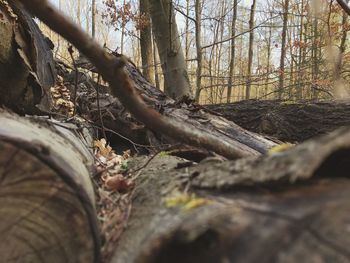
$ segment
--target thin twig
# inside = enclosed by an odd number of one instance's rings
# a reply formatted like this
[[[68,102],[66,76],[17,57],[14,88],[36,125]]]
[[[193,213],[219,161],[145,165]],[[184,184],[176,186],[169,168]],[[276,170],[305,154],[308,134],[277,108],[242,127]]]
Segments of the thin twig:
[[[79,78],[78,68],[75,60],[73,55],[74,53],[73,47],[71,44],[68,48],[68,49],[70,56],[71,57],[75,72],[75,77],[74,90],[73,101],[74,105],[73,116],[75,116],[77,109],[77,100],[78,82],[78,76]]]
[[[100,91],[99,93],[100,85],[100,80],[101,76],[102,75],[98,74],[97,82],[97,86],[95,87],[97,99],[97,104],[99,115],[99,117],[101,125],[102,130],[102,134],[105,139],[107,139],[107,138],[106,134],[103,120],[102,115],[100,104]]]

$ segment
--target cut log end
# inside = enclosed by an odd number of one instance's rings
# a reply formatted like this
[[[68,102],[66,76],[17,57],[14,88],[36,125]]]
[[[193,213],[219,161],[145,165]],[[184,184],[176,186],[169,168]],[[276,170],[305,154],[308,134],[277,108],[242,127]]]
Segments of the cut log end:
[[[0,225],[1,240],[0,251],[3,262],[93,262],[95,241],[91,238],[90,224],[86,212],[74,190],[67,185],[54,170],[28,152],[13,145],[2,141],[0,145]]]

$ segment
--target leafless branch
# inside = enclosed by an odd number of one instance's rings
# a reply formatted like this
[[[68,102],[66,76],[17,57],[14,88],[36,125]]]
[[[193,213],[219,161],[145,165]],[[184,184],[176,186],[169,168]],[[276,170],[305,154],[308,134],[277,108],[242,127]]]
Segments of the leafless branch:
[[[196,129],[191,125],[182,123],[176,120],[171,119],[148,107],[137,92],[134,83],[125,71],[124,66],[128,61],[124,56],[118,57],[108,53],[86,33],[52,6],[47,0],[13,0],[23,4],[25,8],[31,12],[45,23],[52,29],[64,37],[70,42],[93,63],[103,77],[110,85],[112,92],[121,102],[138,120],[142,122],[149,128],[172,138],[180,142],[193,146],[202,147],[215,152],[231,159],[253,155],[260,155],[257,151],[246,146],[238,142],[234,146],[227,142],[219,139],[203,130]]]
[[[345,0],[337,0],[337,2],[348,15],[350,16],[350,9],[349,5],[345,2],[343,1]]]

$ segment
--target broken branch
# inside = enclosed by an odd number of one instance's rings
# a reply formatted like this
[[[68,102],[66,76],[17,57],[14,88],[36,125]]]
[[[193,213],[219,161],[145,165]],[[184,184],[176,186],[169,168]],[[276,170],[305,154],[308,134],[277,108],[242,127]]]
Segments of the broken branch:
[[[254,155],[259,155],[259,153],[243,144],[233,146],[226,142],[220,140],[210,134],[162,115],[158,112],[148,107],[141,98],[134,87],[134,83],[127,74],[123,67],[127,62],[124,56],[119,57],[109,54],[96,42],[86,33],[82,31],[79,27],[53,7],[47,0],[16,0],[16,2],[20,2],[30,11],[45,23],[52,29],[64,37],[70,42],[94,64],[102,76],[110,85],[112,92],[133,115],[151,129],[189,145],[205,148],[231,159]]]

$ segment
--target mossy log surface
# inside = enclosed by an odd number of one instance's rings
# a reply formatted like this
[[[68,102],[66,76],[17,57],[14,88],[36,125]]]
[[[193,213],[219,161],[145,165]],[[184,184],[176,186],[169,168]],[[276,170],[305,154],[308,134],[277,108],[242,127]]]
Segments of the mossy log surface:
[[[113,263],[128,262],[259,262],[296,262],[317,260],[317,262],[348,262],[350,258],[350,237],[348,227],[350,200],[349,160],[350,156],[350,128],[345,128],[323,137],[300,145],[283,152],[245,159],[225,162],[210,158],[196,164],[174,157],[165,155],[159,156],[152,160],[136,179],[131,215],[128,226],[122,235],[112,261]],[[141,159],[131,164],[137,167],[146,161]]]

